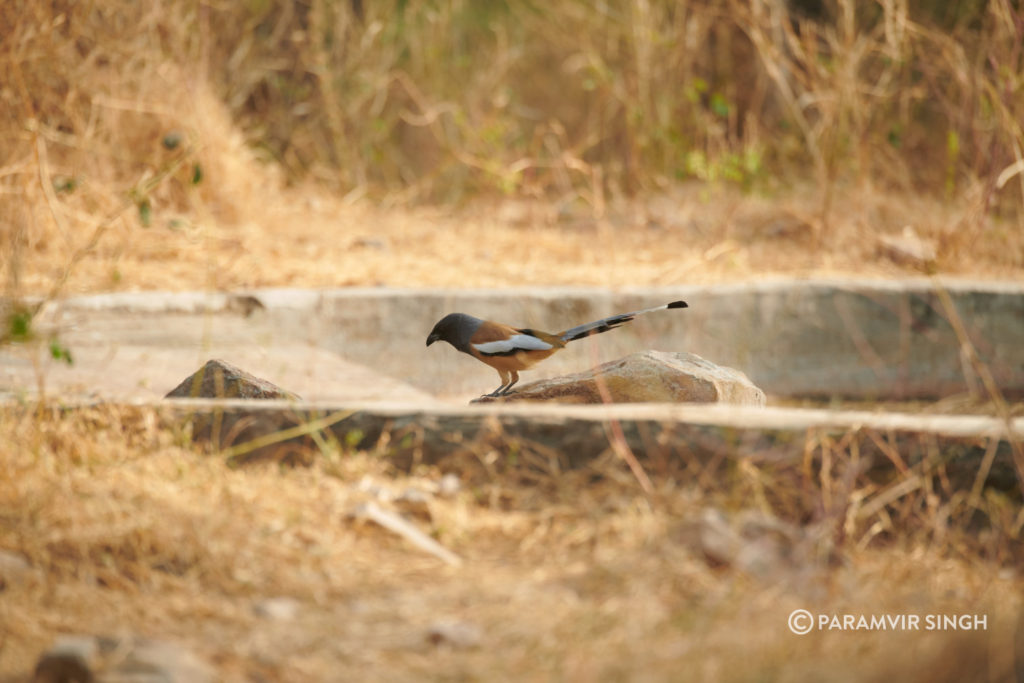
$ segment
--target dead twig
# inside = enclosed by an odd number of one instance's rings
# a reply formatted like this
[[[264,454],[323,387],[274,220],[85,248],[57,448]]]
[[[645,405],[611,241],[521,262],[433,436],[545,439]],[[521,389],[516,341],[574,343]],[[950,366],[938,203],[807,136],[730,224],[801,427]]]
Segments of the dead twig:
[[[452,566],[461,566],[463,561],[460,557],[437,542],[399,514],[385,510],[374,502],[370,501],[359,505],[351,512],[351,517],[358,519],[365,519],[371,521],[403,538],[419,549],[432,555]]]

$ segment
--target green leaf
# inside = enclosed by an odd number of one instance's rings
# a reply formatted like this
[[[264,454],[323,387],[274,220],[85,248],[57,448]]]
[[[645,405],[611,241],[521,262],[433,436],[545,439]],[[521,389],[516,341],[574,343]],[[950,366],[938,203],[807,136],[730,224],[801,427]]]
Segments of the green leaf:
[[[140,221],[144,227],[149,227],[151,223],[152,213],[151,205],[148,199],[143,199],[137,203]]]
[[[724,118],[729,115],[730,107],[728,102],[722,94],[718,93],[713,93],[710,99],[710,108],[715,114]]]
[[[71,193],[77,188],[77,181],[74,177],[59,175],[53,177],[51,181],[52,186],[55,192],[60,193]]]
[[[69,349],[65,347],[56,339],[52,339],[49,344],[49,348],[51,356],[54,360],[63,361],[69,365],[73,365],[73,360]]]
[[[348,448],[352,449],[356,448],[363,440],[366,434],[360,429],[353,429],[346,432],[344,438],[345,444]]]
[[[202,169],[199,163],[195,163],[193,166],[193,171],[191,179],[191,183],[194,185],[198,185],[203,179],[203,174]]]
[[[15,310],[10,315],[8,319],[9,335],[12,341],[19,342],[25,341],[29,339],[31,332],[32,315],[29,311],[23,310]]]
[[[895,149],[899,149],[902,144],[902,140],[901,129],[899,125],[895,125],[890,128],[887,136],[888,144]]]
[[[960,141],[958,133],[951,129],[947,134],[947,150],[948,156],[952,159],[958,158],[960,147]]]

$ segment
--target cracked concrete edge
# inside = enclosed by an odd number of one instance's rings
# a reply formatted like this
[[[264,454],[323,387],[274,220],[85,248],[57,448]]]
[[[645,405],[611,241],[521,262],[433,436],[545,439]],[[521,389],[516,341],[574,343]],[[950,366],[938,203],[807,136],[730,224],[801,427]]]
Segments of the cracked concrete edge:
[[[1009,425],[995,417],[934,415],[726,406],[645,404],[594,406],[518,405],[460,407],[397,403],[304,403],[273,400],[266,401],[178,399],[132,404],[155,408],[166,428],[186,429],[195,441],[216,443],[228,452],[232,465],[263,461],[312,462],[324,441],[310,438],[318,423],[345,447],[374,451],[402,470],[418,464],[443,464],[464,458],[476,463],[482,454],[510,455],[534,448],[547,455],[556,454],[561,469],[585,467],[609,451],[608,423],[616,420],[629,448],[643,461],[678,476],[707,478],[707,473],[691,471],[686,463],[733,463],[740,460],[798,470],[810,459],[816,463],[824,456],[823,435],[831,435],[857,452],[856,462],[868,468],[883,483],[903,474],[883,449],[896,449],[914,472],[928,472],[939,466],[958,490],[971,487],[994,439],[994,457],[986,482],[1016,499],[1022,495],[1014,464],[1011,441],[1024,440],[1024,418],[1017,418]],[[247,450],[245,446],[292,429],[290,437]],[[236,436],[232,444],[218,442],[227,433]],[[520,466],[518,457],[501,466]]]
[[[815,461],[822,457],[824,434],[857,450],[857,462],[865,464],[885,482],[903,474],[882,448],[895,449],[914,472],[939,466],[957,489],[971,488],[992,443],[996,444],[987,482],[1017,499],[1022,493],[1014,464],[1012,442],[1024,440],[1024,417],[1008,423],[990,416],[932,415],[770,407],[765,408],[716,405],[622,404],[602,406],[536,405],[483,405],[467,407],[390,402],[357,403],[189,399],[116,403],[112,405],[155,409],[164,428],[185,430],[193,440],[230,450],[232,464],[260,461],[311,462],[324,442],[310,438],[309,433],[329,431],[342,447],[374,451],[402,470],[417,464],[443,464],[450,458],[468,458],[475,463],[482,453],[509,454],[536,447],[546,454],[557,453],[562,468],[582,468],[609,451],[608,423],[617,422],[628,446],[642,461],[677,472],[689,462],[733,462],[744,459],[770,466],[801,468],[809,456]],[[61,404],[62,412],[95,408],[97,401]],[[245,446],[272,437],[264,445],[247,450]],[[33,409],[7,400],[0,406]],[[231,444],[219,441],[230,433],[235,438]],[[289,438],[273,439],[290,429]]]
[[[58,407],[63,410],[87,409],[102,405],[120,405],[132,408],[152,408],[178,415],[219,411],[236,411],[285,415],[368,414],[383,420],[426,420],[465,419],[483,421],[496,419],[531,420],[548,423],[578,420],[604,424],[610,420],[697,424],[735,429],[781,430],[801,432],[811,429],[846,431],[865,429],[912,432],[957,438],[1014,438],[1024,440],[1024,417],[1016,417],[1007,422],[997,417],[981,415],[919,414],[889,412],[725,405],[640,403],[599,405],[519,404],[476,404],[464,407],[440,402],[430,405],[417,402],[379,401],[356,401],[352,402],[226,399],[184,398],[158,400],[140,399],[114,402],[89,400],[61,401]],[[9,399],[0,401],[0,409],[31,408],[34,404]]]
[[[371,414],[383,420],[421,417],[432,420],[461,419],[485,420],[494,418],[531,419],[545,422],[575,420],[604,423],[610,420],[698,424],[736,429],[785,430],[799,432],[817,428],[840,431],[863,429],[916,432],[954,437],[996,437],[1004,439],[1011,433],[1018,439],[1024,439],[1024,417],[1013,418],[1009,429],[1005,421],[995,417],[975,415],[924,415],[801,408],[690,404],[617,404],[596,406],[544,404],[485,404],[462,407],[445,404],[428,406],[418,403],[384,402],[357,402],[341,404],[330,402],[292,402],[280,400],[260,400],[176,399],[172,401],[136,402],[131,405],[167,408],[178,412],[225,410],[245,410],[253,412],[306,412],[322,414],[343,412]]]

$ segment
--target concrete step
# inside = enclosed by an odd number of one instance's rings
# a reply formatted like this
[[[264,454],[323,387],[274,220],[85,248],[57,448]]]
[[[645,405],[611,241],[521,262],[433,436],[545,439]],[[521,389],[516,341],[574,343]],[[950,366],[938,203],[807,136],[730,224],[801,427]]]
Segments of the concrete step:
[[[311,347],[333,354],[429,394],[461,403],[494,387],[494,371],[443,345],[424,348],[425,338],[434,323],[447,312],[460,311],[518,326],[555,331],[612,314],[680,298],[689,301],[690,308],[647,315],[620,329],[576,342],[524,375],[525,382],[577,371],[642,350],[689,351],[716,363],[743,371],[772,398],[844,398],[860,400],[935,399],[974,390],[979,386],[936,294],[937,280],[917,279],[897,281],[790,281],[619,291],[555,288],[489,291],[358,289],[323,290],[260,290],[243,293],[125,293],[66,299],[48,307],[40,322],[57,331],[67,347],[106,350],[120,346],[190,349],[198,356],[208,347]],[[1024,284],[945,280],[940,284],[947,289],[975,347],[1004,392],[1013,397],[1024,397]],[[331,387],[331,382],[347,381],[328,372],[321,374],[318,397],[352,397],[361,387]],[[263,368],[241,366],[258,376]]]
[[[1017,479],[1011,440],[1024,441],[1024,417],[1007,422],[988,416],[924,415],[711,405],[624,404],[605,406],[568,406],[537,404],[426,407],[421,404],[292,404],[281,401],[219,401],[188,399],[157,403],[168,426],[191,422],[194,437],[213,442],[237,463],[315,457],[319,446],[307,432],[322,429],[347,447],[377,450],[397,467],[406,469],[419,463],[444,465],[450,459],[490,459],[495,467],[529,464],[556,471],[585,467],[615,451],[615,433],[621,433],[622,441],[652,473],[707,483],[743,461],[764,467],[787,469],[813,478],[808,484],[818,487],[817,473],[827,460],[837,473],[867,474],[880,483],[905,475],[941,476],[952,488],[944,493],[971,490],[982,471],[982,482],[1019,500],[1023,488]],[[288,440],[256,446],[286,430],[293,432]],[[232,443],[223,442],[227,434],[233,434]]]

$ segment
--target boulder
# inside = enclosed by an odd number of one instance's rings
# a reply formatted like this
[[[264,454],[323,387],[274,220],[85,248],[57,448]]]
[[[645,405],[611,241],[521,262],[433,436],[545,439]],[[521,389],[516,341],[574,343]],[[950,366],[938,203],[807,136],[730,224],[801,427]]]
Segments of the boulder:
[[[299,397],[267,381],[250,374],[222,360],[214,359],[209,361],[195,373],[187,378],[167,394],[165,398],[231,398],[254,399],[284,399],[299,400]]]
[[[665,403],[727,403],[739,405],[764,406],[766,401],[764,392],[753,384],[745,374],[734,369],[717,365],[694,354],[645,351],[606,363],[584,372],[533,382],[516,389],[508,395],[496,398],[482,397],[474,402],[540,400],[579,404],[660,402]],[[601,384],[607,389],[607,398],[602,396]]]

